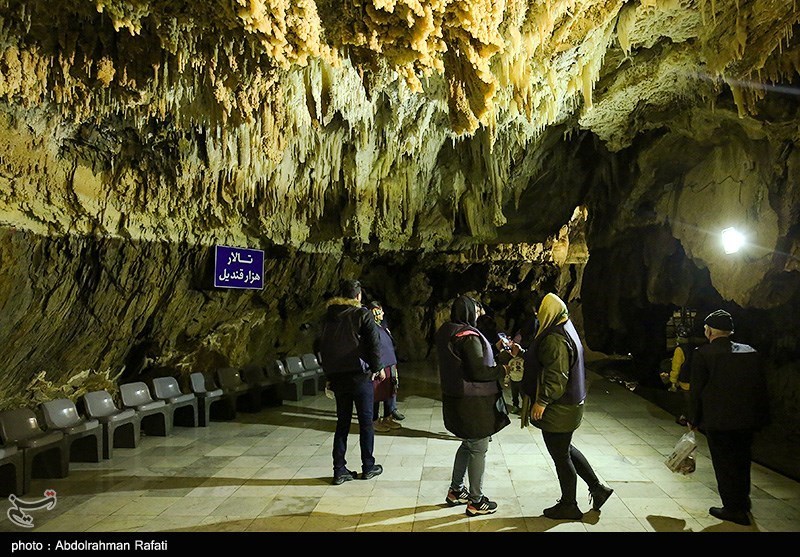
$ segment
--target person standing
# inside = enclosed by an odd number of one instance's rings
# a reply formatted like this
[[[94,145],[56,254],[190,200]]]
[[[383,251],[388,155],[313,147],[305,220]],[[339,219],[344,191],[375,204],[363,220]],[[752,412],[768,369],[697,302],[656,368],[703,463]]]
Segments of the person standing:
[[[315,350],[321,354],[324,376],[335,396],[337,419],[332,452],[333,462],[333,484],[338,485],[356,478],[357,474],[346,467],[347,442],[354,406],[357,414],[362,468],[361,479],[370,479],[382,473],[383,467],[376,463],[373,455],[374,445],[373,412],[373,379],[383,380],[384,373],[380,357],[380,334],[371,311],[361,305],[361,284],[356,280],[343,280],[339,286],[338,295],[327,302],[327,309],[320,328],[320,335],[317,340]]]
[[[384,367],[385,377],[382,381],[374,381],[374,402],[373,409],[374,429],[378,432],[387,432],[393,429],[398,429],[403,427],[393,419],[396,411],[397,377],[397,359],[394,340],[389,329],[385,325],[384,312],[380,303],[375,300],[367,304],[373,315],[380,334],[380,342],[381,362]],[[380,417],[380,402],[383,402],[384,415]]]
[[[523,354],[525,362],[522,384],[523,396],[523,427],[529,422],[541,430],[544,442],[553,461],[560,486],[561,496],[557,504],[543,510],[544,516],[553,519],[580,520],[583,515],[577,503],[576,493],[578,475],[588,485],[592,510],[598,511],[614,491],[600,482],[587,459],[572,442],[573,435],[582,422],[587,392],[585,377],[583,346],[580,337],[571,320],[565,303],[556,294],[548,293],[543,298],[537,314],[539,325],[532,344]]]
[[[456,452],[449,489],[445,501],[450,506],[466,504],[466,516],[473,516],[491,514],[497,511],[497,504],[483,494],[482,487],[485,468],[485,459],[491,436],[510,424],[500,382],[506,375],[504,367],[495,363],[491,344],[476,327],[479,304],[469,296],[460,296],[452,303],[450,321],[443,324],[436,332],[435,338],[442,395],[442,409],[445,428],[462,441]],[[468,477],[468,489],[464,484]]]
[[[676,422],[680,425],[686,426],[689,402],[691,363],[697,345],[694,345],[689,339],[689,333],[684,330],[679,330],[676,340],[676,346],[673,352],[670,371],[661,374],[662,378],[666,380],[670,383],[669,392],[681,392],[683,411],[679,416],[676,416]]]
[[[705,433],[719,493],[723,507],[709,507],[709,514],[719,519],[742,525],[750,525],[751,453],[754,433],[769,423],[769,412],[767,387],[759,353],[750,345],[733,342],[730,338],[734,330],[732,316],[724,310],[715,310],[704,319],[704,331],[709,343],[696,349],[692,363],[688,427],[693,430],[700,429]]]

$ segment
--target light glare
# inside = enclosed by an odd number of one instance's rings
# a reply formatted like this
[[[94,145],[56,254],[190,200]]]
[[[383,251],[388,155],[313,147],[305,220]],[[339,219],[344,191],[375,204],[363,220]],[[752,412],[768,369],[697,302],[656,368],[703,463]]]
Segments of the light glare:
[[[739,231],[732,227],[722,230],[722,240],[724,249],[726,254],[730,254],[738,252],[745,243],[745,238]]]

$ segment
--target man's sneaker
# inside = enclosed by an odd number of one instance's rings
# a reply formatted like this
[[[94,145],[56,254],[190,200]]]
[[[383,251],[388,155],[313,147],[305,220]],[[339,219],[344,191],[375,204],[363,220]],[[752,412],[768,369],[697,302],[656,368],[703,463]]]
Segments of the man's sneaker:
[[[455,506],[469,503],[469,493],[466,488],[463,486],[458,490],[449,489],[446,498],[446,502],[448,506]]]
[[[373,423],[374,430],[377,432],[387,432],[391,429],[387,424],[383,423],[383,419],[378,419],[380,420],[375,420]]]
[[[338,476],[334,476],[333,485],[340,485],[348,481],[351,481],[357,478],[357,473],[349,470],[348,469],[346,473]]]
[[[394,421],[393,417],[391,416],[387,416],[389,417],[384,417],[381,421],[384,426],[389,428],[390,429],[398,429],[402,427],[402,425]]]
[[[368,480],[383,473],[383,469],[381,465],[376,464],[368,471],[362,472],[361,479]]]
[[[613,494],[614,490],[611,488],[601,484],[589,491],[589,501],[592,506],[592,510],[599,511],[608,498]]]
[[[394,420],[401,421],[405,419],[405,416],[397,410],[392,411],[392,418],[393,416]]]
[[[578,506],[577,503],[564,503],[560,501],[552,507],[543,510],[543,516],[556,520],[578,520],[582,519],[583,515]]]
[[[483,515],[495,513],[497,509],[497,504],[489,500],[486,496],[483,496],[479,502],[470,502],[466,509],[466,516],[472,516]]]

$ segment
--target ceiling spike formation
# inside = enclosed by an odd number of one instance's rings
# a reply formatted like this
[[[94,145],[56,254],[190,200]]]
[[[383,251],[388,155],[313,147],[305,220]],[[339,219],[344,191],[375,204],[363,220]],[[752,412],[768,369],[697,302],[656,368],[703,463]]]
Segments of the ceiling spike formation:
[[[517,0],[235,0],[217,3],[65,0],[55,14],[47,0],[10,0],[0,12],[0,100],[8,106],[2,158],[10,176],[27,177],[32,191],[53,191],[55,195],[10,196],[0,209],[6,222],[33,229],[84,233],[97,227],[148,240],[164,233],[211,242],[221,227],[243,237],[255,230],[271,241],[295,245],[347,235],[367,243],[374,235],[383,247],[407,245],[412,237],[422,248],[449,242],[460,218],[476,239],[491,238],[507,220],[504,210],[536,176],[509,180],[508,171],[491,162],[494,156],[510,162],[536,147],[545,131],[563,125],[565,135],[582,128],[594,132],[612,152],[630,146],[638,134],[669,125],[661,116],[675,107],[712,102],[727,86],[742,117],[755,114],[769,88],[796,79],[800,50],[791,34],[800,17],[795,3],[776,0],[548,0],[537,2]],[[57,198],[69,199],[74,214],[47,205]],[[445,154],[459,157],[460,164],[441,164]],[[19,119],[36,124],[23,134]],[[194,223],[220,223],[210,231]],[[186,199],[200,200],[196,207],[187,206]]]

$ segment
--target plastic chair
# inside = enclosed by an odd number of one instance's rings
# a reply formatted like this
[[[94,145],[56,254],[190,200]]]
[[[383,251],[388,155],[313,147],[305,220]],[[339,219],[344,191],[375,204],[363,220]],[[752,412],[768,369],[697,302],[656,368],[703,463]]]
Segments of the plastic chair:
[[[317,356],[313,353],[306,353],[301,355],[301,361],[304,369],[310,372],[313,372],[316,379],[316,388],[317,392],[324,392],[326,381],[322,367],[318,360]]]
[[[202,372],[194,372],[190,374],[190,382],[193,393],[198,397],[199,406],[202,405],[202,411],[199,409],[199,420],[200,426],[205,427],[214,419],[221,420],[230,420],[236,418],[235,398],[225,394],[223,390],[215,385],[213,380],[209,378]]]
[[[153,387],[153,394],[157,400],[163,400],[171,406],[173,411],[172,416],[173,425],[177,425],[189,427],[198,427],[198,400],[194,393],[183,393],[177,379],[171,376],[165,376],[152,379]]]
[[[103,455],[105,459],[111,459],[113,452],[113,448],[136,448],[140,439],[141,431],[140,417],[133,408],[121,409],[117,407],[110,394],[105,389],[84,394],[82,398],[84,410],[89,418],[97,419],[103,427],[104,442],[103,447]]]
[[[165,400],[154,400],[146,383],[138,381],[120,385],[120,393],[123,406],[135,410],[140,417],[141,429],[144,434],[156,436],[168,436],[172,429],[172,414],[171,407]]]
[[[0,497],[6,498],[10,495],[22,495],[25,493],[24,488],[24,467],[23,452],[18,449],[15,443],[9,443],[0,445]]]
[[[88,419],[81,416],[72,400],[65,398],[61,398],[41,403],[40,407],[47,429],[60,431],[64,434],[71,462],[98,462],[102,461],[103,435],[103,429],[98,419]]]
[[[18,408],[0,412],[0,434],[3,444],[14,443],[23,453],[23,494],[30,491],[32,478],[66,478],[69,473],[69,456],[63,433],[59,431],[46,432],[40,426],[34,411],[28,408]]]
[[[279,389],[281,381],[273,379],[267,375],[264,368],[256,364],[250,364],[242,369],[241,376],[243,380],[249,387],[251,395],[251,406],[256,406],[260,407],[281,405],[282,401]]]
[[[249,392],[250,388],[241,377],[241,371],[237,368],[226,367],[216,369],[216,375],[218,384],[225,394],[234,398],[237,410],[252,412],[259,410],[254,405]]]
[[[286,370],[292,381],[301,385],[302,395],[307,395],[312,396],[318,393],[317,378],[317,371],[306,369],[300,356],[287,356],[284,360]]]
[[[281,378],[281,397],[283,400],[298,401],[302,399],[303,393],[303,385],[302,381],[298,381],[289,374],[283,361],[276,359],[274,362],[274,373]]]

